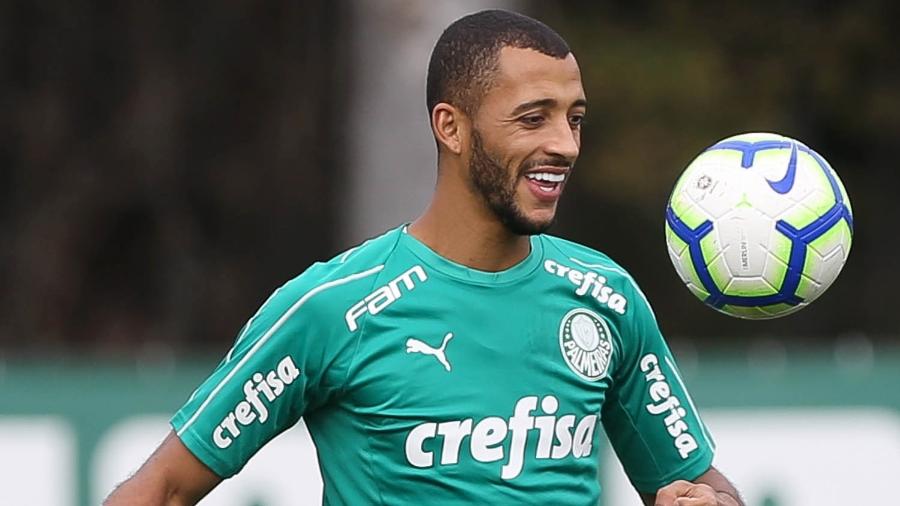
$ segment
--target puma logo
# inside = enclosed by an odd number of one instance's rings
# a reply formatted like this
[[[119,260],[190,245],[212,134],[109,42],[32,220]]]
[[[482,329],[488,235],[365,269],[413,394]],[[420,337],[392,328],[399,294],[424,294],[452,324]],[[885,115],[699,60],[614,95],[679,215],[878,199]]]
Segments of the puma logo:
[[[447,345],[453,336],[453,332],[448,332],[444,337],[441,346],[436,349],[424,342],[414,338],[409,338],[406,342],[406,353],[419,353],[434,356],[443,366],[448,372],[451,371],[451,365],[446,358],[445,351]]]

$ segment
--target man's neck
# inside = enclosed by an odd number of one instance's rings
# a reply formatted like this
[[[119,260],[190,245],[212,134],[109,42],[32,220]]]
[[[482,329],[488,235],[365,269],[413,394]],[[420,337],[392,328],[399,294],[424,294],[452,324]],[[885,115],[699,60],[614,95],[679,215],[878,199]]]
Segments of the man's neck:
[[[530,252],[530,240],[528,236],[517,235],[510,232],[481,201],[476,204],[460,202],[455,203],[442,198],[438,191],[427,210],[409,227],[408,232],[443,257],[474,269],[491,272],[495,272],[507,269],[522,261]]]

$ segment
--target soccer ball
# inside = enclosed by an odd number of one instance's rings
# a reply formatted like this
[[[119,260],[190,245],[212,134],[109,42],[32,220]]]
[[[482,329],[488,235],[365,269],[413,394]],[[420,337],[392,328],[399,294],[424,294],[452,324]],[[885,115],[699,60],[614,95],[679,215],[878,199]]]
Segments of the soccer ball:
[[[849,254],[853,228],[852,212],[847,194],[838,176],[822,156],[796,140],[772,133],[748,133],[727,138],[711,146],[694,159],[676,183],[667,207],[665,229],[669,255],[678,274],[691,292],[709,306],[728,315],[750,319],[767,319],[783,316],[803,308],[822,294],[837,277]]]

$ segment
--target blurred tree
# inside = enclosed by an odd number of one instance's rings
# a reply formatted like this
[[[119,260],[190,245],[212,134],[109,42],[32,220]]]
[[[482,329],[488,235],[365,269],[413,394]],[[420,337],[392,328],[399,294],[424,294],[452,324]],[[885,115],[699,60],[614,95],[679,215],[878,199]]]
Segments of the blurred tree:
[[[5,2],[0,5],[0,140],[1,221],[8,238],[0,249],[3,289],[0,293],[0,348],[7,350],[67,348],[131,353],[143,343],[170,342],[182,348],[211,345],[220,351],[272,289],[316,260],[332,253],[334,198],[342,166],[340,108],[345,101],[342,75],[346,74],[345,17],[341,1],[313,0],[302,2]]]

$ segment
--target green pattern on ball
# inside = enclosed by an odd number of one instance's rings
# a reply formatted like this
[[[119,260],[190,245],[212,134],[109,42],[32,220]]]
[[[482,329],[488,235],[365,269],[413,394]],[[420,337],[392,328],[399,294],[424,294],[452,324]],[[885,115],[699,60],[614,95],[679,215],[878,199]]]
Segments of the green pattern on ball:
[[[780,149],[774,149],[759,151],[754,154],[754,159],[753,163],[754,167],[764,166],[770,163],[778,167],[783,172],[786,165],[790,157],[791,149],[788,147]],[[760,178],[764,176],[759,173]],[[760,169],[751,169],[757,171]]]
[[[833,227],[810,243],[809,246],[822,257],[826,257],[837,248],[843,245],[846,249],[844,255],[848,255],[852,242],[852,233],[847,222],[842,220],[835,224]],[[803,272],[807,272],[806,265]]]
[[[820,287],[820,285],[804,274],[801,277],[797,288],[795,291],[795,295],[805,300],[806,300],[813,296]]]
[[[721,291],[727,286],[732,277],[732,275],[725,261],[724,253],[725,249],[721,248],[717,238],[717,235],[713,232],[702,238],[700,242],[701,251],[703,256],[703,263],[706,264],[710,274],[717,288]]]
[[[673,198],[671,205],[675,215],[689,227],[695,229],[704,222],[708,220],[707,215],[701,210],[687,197],[685,193],[679,193],[677,197]]]
[[[797,204],[787,211],[781,218],[794,227],[798,229],[805,227],[820,217],[833,207],[836,201],[830,187],[829,182],[823,171],[819,169],[816,161],[809,155],[805,153],[799,154],[805,164],[816,168],[810,172],[816,180],[816,187],[821,189],[815,191],[803,198],[802,204]]]
[[[667,221],[665,224],[665,231],[667,243],[674,251],[680,258],[684,254],[685,250],[688,246],[688,244],[679,238],[671,228]]]
[[[834,171],[829,168],[829,169],[839,188],[843,199],[843,203],[851,215],[852,216],[853,212],[849,197],[844,186],[842,182]]]
[[[778,287],[769,286],[758,278],[747,278],[733,277],[729,284],[723,292],[725,295],[740,296],[744,297],[763,296],[773,295],[778,293]]]
[[[691,284],[689,288],[695,295],[702,300],[705,300],[710,294],[704,287],[696,271],[692,262],[688,261],[685,262],[686,266],[685,272],[688,276]]]
[[[833,178],[837,184],[845,206],[852,216],[853,212],[850,200],[842,181],[827,161],[823,160],[826,166],[826,170],[828,170]]]
[[[820,213],[802,205],[794,205],[783,217],[784,221],[799,230],[811,223],[821,216],[821,213]]]
[[[804,306],[793,306],[788,304],[780,303],[782,304],[777,304],[759,307],[760,311],[765,314],[772,318],[779,317],[796,311],[802,308]]]
[[[727,314],[741,318],[758,320],[761,319],[769,319],[779,317],[794,311],[798,310],[803,306],[793,306],[786,304],[776,304],[772,305],[757,307],[748,307],[725,305],[720,311]]]
[[[687,277],[686,283],[689,290],[697,297],[701,300],[705,300],[710,295],[704,288],[691,260],[690,254],[687,243],[683,242],[671,229],[667,222],[665,226],[667,239],[669,246],[679,254],[676,261],[680,267],[680,272]]]
[[[840,221],[825,233],[810,243],[804,263],[801,279],[795,294],[805,300],[812,300],[820,293],[822,281],[815,278],[813,273],[817,264],[823,263],[824,259],[845,243],[848,248],[844,253],[845,257],[849,251],[851,232],[845,221]]]
[[[787,273],[792,244],[789,238],[780,234],[772,234],[768,251],[769,255],[765,270],[765,278],[776,287],[781,287]]]
[[[758,307],[748,307],[725,305],[720,310],[720,311],[730,315],[742,318],[757,319],[762,319],[767,317],[767,313],[762,312]]]
[[[691,284],[685,284],[692,294],[702,301],[705,301],[710,294],[700,285],[694,285],[692,282]],[[692,266],[690,270],[693,270]]]

